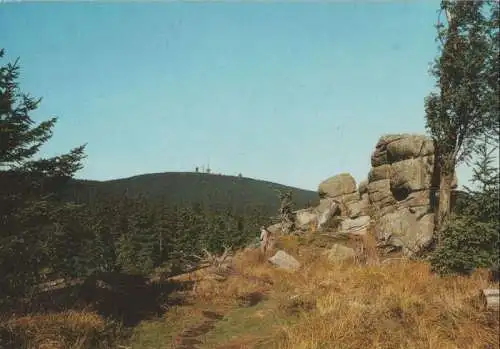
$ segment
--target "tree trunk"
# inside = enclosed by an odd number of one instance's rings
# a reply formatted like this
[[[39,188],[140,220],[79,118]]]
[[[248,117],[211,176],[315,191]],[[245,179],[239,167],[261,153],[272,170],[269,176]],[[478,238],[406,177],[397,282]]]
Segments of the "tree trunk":
[[[441,170],[440,179],[439,194],[438,213],[436,221],[436,230],[438,234],[438,246],[441,241],[441,230],[446,222],[450,214],[451,210],[451,198],[452,186],[454,175],[454,171],[446,171],[444,174]]]

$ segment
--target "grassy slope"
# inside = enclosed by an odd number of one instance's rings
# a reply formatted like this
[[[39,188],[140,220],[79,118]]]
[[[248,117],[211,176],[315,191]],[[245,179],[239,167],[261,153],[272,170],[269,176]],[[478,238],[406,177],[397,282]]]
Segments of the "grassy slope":
[[[141,194],[153,199],[165,198],[169,202],[178,204],[189,202],[197,202],[242,208],[246,206],[260,206],[274,213],[279,207],[279,201],[275,190],[291,190],[297,207],[304,207],[308,202],[317,203],[319,199],[316,192],[286,186],[275,183],[248,178],[200,173],[184,172],[165,172],[167,173],[146,174],[128,178],[105,181],[96,181],[80,180],[74,181],[70,187],[68,194],[82,201],[95,199],[99,195],[121,195],[126,191],[131,195],[137,195]]]
[[[479,289],[499,286],[490,284],[484,271],[478,271],[470,277],[438,277],[431,274],[427,263],[416,261],[394,261],[382,264],[369,250],[373,245],[365,240],[368,263],[362,265],[354,263],[332,264],[322,256],[322,251],[334,242],[312,234],[303,237],[286,237],[279,240],[277,246],[295,256],[302,262],[302,268],[293,273],[278,270],[264,262],[257,250],[239,251],[233,261],[235,272],[222,282],[209,278],[206,269],[172,278],[173,282],[195,280],[196,289],[180,291],[184,297],[184,303],[171,307],[160,317],[145,319],[132,329],[132,336],[121,348],[140,349],[316,349],[357,349],[361,348],[396,349],[479,349],[499,347],[500,332],[498,314],[486,312],[481,307],[478,296]],[[95,316],[81,311],[80,316],[45,315],[14,320],[18,327],[30,330],[31,336],[36,335],[40,340],[54,338],[54,345],[46,348],[91,348],[74,344],[83,336],[88,337],[91,331],[104,332],[102,321]],[[55,329],[63,325],[67,332]],[[58,347],[57,342],[67,344]],[[115,347],[101,346],[106,349]]]
[[[196,292],[191,295],[192,309],[202,307],[225,307],[223,319],[216,322],[208,332],[197,337],[190,348],[208,349],[267,348],[292,349],[425,348],[498,348],[500,329],[497,315],[482,311],[477,296],[481,288],[491,287],[484,272],[478,272],[471,277],[454,277],[440,278],[432,275],[427,264],[423,262],[394,262],[385,264],[359,265],[350,263],[333,265],[320,256],[321,248],[315,247],[311,239],[288,238],[280,242],[281,247],[298,256],[304,266],[296,273],[281,272],[260,261],[257,253],[253,251],[242,252],[234,259],[237,273],[223,283],[207,280],[203,272],[188,277],[199,280]],[[170,332],[159,331],[151,328],[137,328],[130,347],[135,349],[158,348],[177,348],[172,345],[182,332],[178,329]],[[169,318],[168,311],[165,317],[154,322],[168,327],[168,322],[178,324],[182,317]],[[242,300],[260,293],[259,302],[253,305],[243,304]],[[155,341],[142,346],[138,339],[160,334]]]

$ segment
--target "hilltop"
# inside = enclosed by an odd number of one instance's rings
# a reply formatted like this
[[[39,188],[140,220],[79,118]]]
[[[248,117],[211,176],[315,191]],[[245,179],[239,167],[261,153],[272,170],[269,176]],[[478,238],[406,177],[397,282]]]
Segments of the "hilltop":
[[[150,200],[162,200],[173,205],[181,205],[191,203],[200,203],[211,207],[230,208],[240,211],[250,207],[257,207],[270,214],[276,214],[280,204],[277,195],[277,191],[291,191],[293,196],[295,205],[299,208],[317,204],[319,200],[317,192],[297,188],[262,180],[242,177],[192,172],[164,172],[139,175],[131,177],[104,181],[88,180],[73,180],[70,184],[66,196],[80,202],[88,203],[103,197],[119,197],[125,194],[134,197],[143,196]]]

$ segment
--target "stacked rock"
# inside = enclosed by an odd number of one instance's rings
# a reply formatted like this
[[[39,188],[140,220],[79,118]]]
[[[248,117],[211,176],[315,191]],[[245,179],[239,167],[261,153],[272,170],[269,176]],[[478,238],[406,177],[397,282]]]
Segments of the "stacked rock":
[[[390,248],[401,248],[404,255],[411,256],[423,249],[432,241],[434,226],[434,204],[435,200],[434,165],[434,148],[432,140],[422,135],[397,134],[381,136],[371,157],[372,167],[368,176],[367,193],[377,222],[376,229],[377,238],[383,244]]]

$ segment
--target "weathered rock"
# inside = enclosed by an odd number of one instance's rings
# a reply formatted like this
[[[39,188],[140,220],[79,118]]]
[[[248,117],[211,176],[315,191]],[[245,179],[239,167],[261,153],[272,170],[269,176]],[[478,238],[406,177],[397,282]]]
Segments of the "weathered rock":
[[[371,220],[370,216],[361,216],[355,219],[346,219],[342,221],[341,226],[341,230],[344,232],[349,233],[366,228],[369,226]]]
[[[390,179],[391,177],[391,165],[387,164],[383,164],[385,165],[375,166],[377,167],[372,167],[368,175],[368,180],[369,182],[373,182],[386,179]]]
[[[434,148],[433,143],[431,139],[423,135],[406,135],[405,137],[389,142],[386,146],[387,154],[387,158],[388,162],[392,164],[392,163],[404,160],[431,155],[434,153]]]
[[[390,180],[381,180],[377,181],[368,183],[368,192],[370,203],[377,209],[381,209],[388,206],[395,205],[397,202],[392,194],[390,184]]]
[[[387,154],[386,150],[376,150],[371,156],[371,165],[374,167],[383,166],[381,165],[388,164],[387,155]]]
[[[376,148],[386,148],[388,144],[410,136],[411,136],[411,134],[405,133],[401,134],[390,134],[382,135],[379,139],[376,145]]]
[[[323,210],[318,211],[318,220],[330,222],[334,229],[349,230],[364,233],[369,229],[361,224],[365,223],[369,215],[378,222],[377,226],[379,240],[384,240],[387,245],[394,247],[400,247],[405,255],[411,255],[426,247],[432,238],[433,224],[432,212],[437,201],[436,193],[432,188],[437,185],[432,183],[434,167],[434,146],[432,140],[424,135],[404,134],[391,134],[380,137],[371,156],[372,167],[368,175],[367,181],[362,181],[356,191],[354,179],[348,174],[342,174],[331,178],[321,183],[318,190],[321,197],[331,198],[338,201],[338,205],[334,214]],[[451,187],[456,187],[456,179]],[[344,220],[345,215],[351,219]],[[319,218],[323,214],[324,219]]]
[[[370,204],[368,194],[363,194],[360,201],[353,202],[346,204],[348,212],[349,217],[352,218],[356,218],[363,215],[368,215],[370,210]]]
[[[275,266],[279,268],[291,271],[293,271],[299,268],[300,268],[300,262],[292,256],[285,252],[286,251],[278,250],[275,254],[275,255],[269,258],[268,261]]]
[[[385,135],[381,137],[377,143],[374,151],[371,156],[371,165],[374,167],[380,166],[385,164],[389,164],[387,153],[387,145],[392,142],[396,141],[405,137],[409,135],[403,134],[398,134],[394,135]]]
[[[306,230],[314,224],[315,226],[318,219],[318,216],[316,212],[314,212],[314,209],[308,208],[310,209],[305,209],[296,211],[295,214],[295,227],[300,230]]]
[[[398,207],[400,208],[419,207],[429,207],[429,206],[431,199],[431,191],[429,190],[423,190],[419,191],[416,191],[409,194],[406,198],[401,201],[398,202]]]
[[[321,198],[329,197],[332,198],[341,196],[346,194],[350,194],[356,191],[356,183],[354,179],[350,174],[346,173],[342,173],[332,177],[324,181],[320,184],[318,188],[318,192]]]
[[[361,196],[364,194],[366,194],[368,189],[367,188],[368,184],[368,180],[364,180],[360,182],[358,186],[358,191]]]
[[[431,185],[433,170],[433,166],[434,156],[427,156],[424,157],[399,161],[392,164],[392,172],[390,180],[390,184],[391,188],[404,188],[409,192],[427,189],[429,189]]]
[[[337,197],[333,198],[345,204],[352,203],[350,202],[355,202],[360,200],[360,195],[358,191],[355,191],[355,192],[347,194]]]
[[[410,257],[417,253],[423,248],[427,246],[432,240],[434,224],[434,214],[428,214],[419,219],[417,215],[411,213],[409,209],[405,208],[381,217],[375,229],[378,240],[383,242],[386,245],[401,248],[404,255]]]
[[[407,240],[403,249],[403,253],[407,256],[412,256],[416,254],[425,248],[429,246],[432,241],[434,232],[434,213],[429,213],[419,218],[417,215],[417,225],[415,228],[415,233],[407,236]]]
[[[322,230],[330,225],[331,221],[333,217],[340,213],[340,208],[336,201],[326,198],[328,199],[321,199],[319,206],[315,209],[317,216],[317,229]]]
[[[355,257],[355,253],[354,249],[345,246],[340,244],[334,244],[331,249],[328,250],[324,252],[324,253],[329,261],[334,262],[341,262]]]

